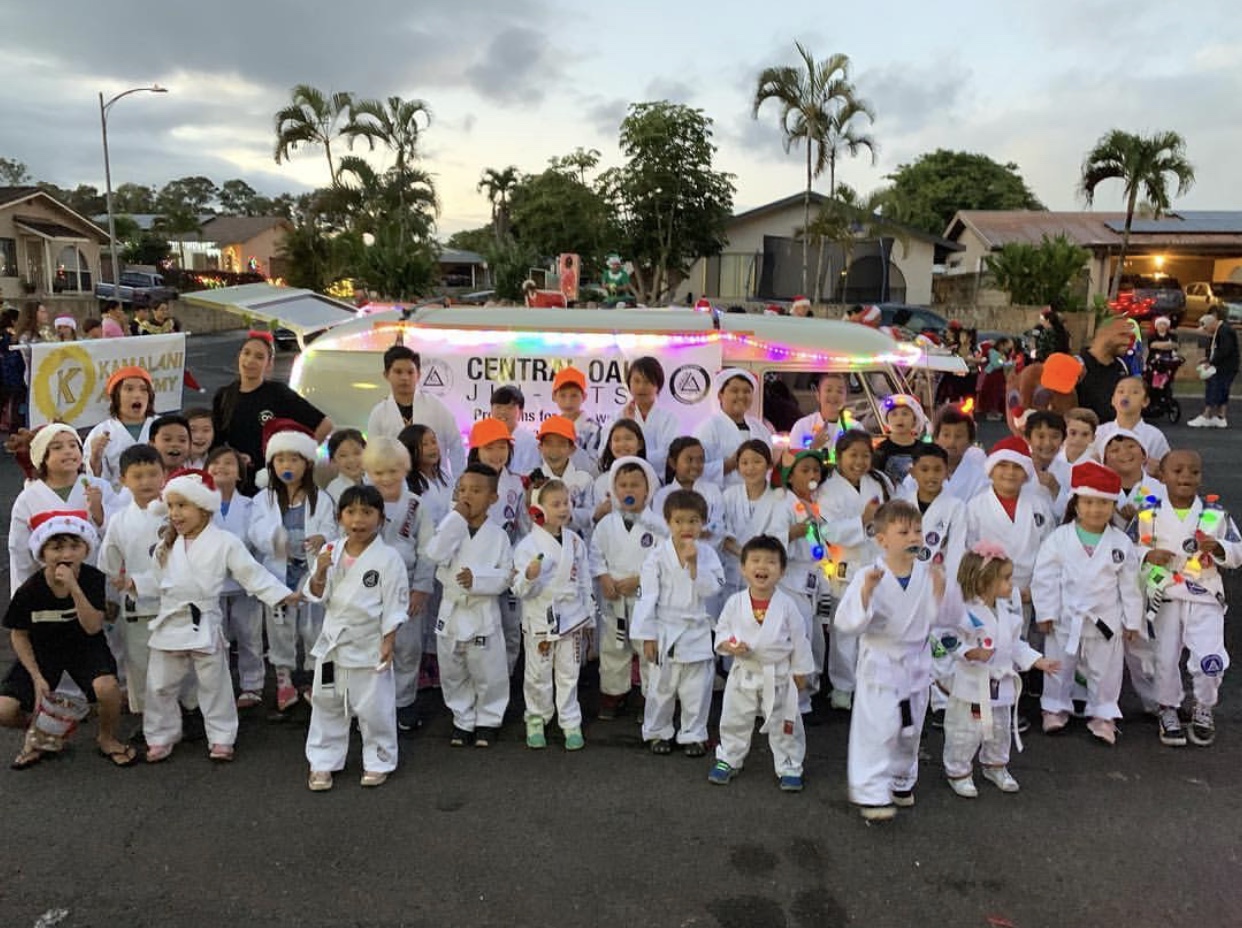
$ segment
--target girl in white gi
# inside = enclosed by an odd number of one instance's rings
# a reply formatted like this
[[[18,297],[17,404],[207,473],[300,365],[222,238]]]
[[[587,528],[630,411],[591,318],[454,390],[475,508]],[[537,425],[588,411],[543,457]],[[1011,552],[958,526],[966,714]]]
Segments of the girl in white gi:
[[[723,569],[713,548],[700,540],[707,515],[707,502],[694,491],[678,489],[665,498],[663,514],[672,536],[652,550],[642,568],[639,601],[634,610],[631,638],[643,642],[644,655],[651,665],[643,723],[643,738],[655,755],[671,754],[674,732],[674,712],[680,702],[680,727],[675,734],[687,757],[702,757],[706,752],[707,726],[714,680],[713,618],[708,611],[708,602],[721,593],[724,581]]]
[[[128,492],[130,503],[111,517],[99,555],[99,569],[108,575],[118,599],[128,702],[132,714],[143,713],[149,656],[149,622],[158,612],[159,600],[157,595],[137,596],[139,583],[151,592],[157,588],[150,576],[156,567],[153,552],[160,540],[160,529],[164,522],[164,507],[151,505],[160,497],[165,475],[159,454],[150,445],[133,445],[121,455],[120,468],[122,485]]]
[[[741,551],[741,571],[748,588],[729,597],[715,630],[716,652],[733,658],[723,698],[716,762],[708,776],[709,782],[724,786],[740,771],[749,751],[756,716],[763,717],[762,733],[767,733],[780,789],[795,793],[803,787],[802,772],[806,744],[797,692],[805,686],[814,666],[804,618],[791,598],[777,588],[787,557],[782,541],[770,535],[757,535],[748,540]]]
[[[657,358],[645,355],[631,363],[626,375],[626,381],[631,399],[621,410],[619,418],[627,418],[637,423],[643,432],[647,450],[646,456],[658,475],[664,473],[670,444],[682,432],[676,418],[664,407],[656,402],[665,384],[664,369]]]
[[[398,750],[393,663],[395,637],[407,618],[407,573],[401,555],[384,541],[380,533],[385,506],[378,488],[361,485],[345,488],[338,507],[341,538],[319,550],[314,572],[308,577],[303,594],[326,605],[322,631],[313,648],[315,663],[311,718],[305,750],[310,769],[307,786],[313,791],[331,790],[334,773],[344,768],[348,751],[351,716],[357,718],[363,746],[362,787],[379,787],[397,766]],[[371,442],[395,441],[381,437]]]
[[[488,747],[496,737],[508,702],[509,687],[499,601],[508,589],[514,571],[508,535],[490,518],[489,511],[496,501],[499,474],[485,464],[471,462],[458,480],[454,508],[442,521],[423,552],[437,565],[436,575],[444,588],[436,626],[438,659],[443,700],[454,716],[451,746],[463,746],[472,741],[478,747]]]
[[[922,543],[921,519],[917,508],[904,500],[892,500],[881,506],[874,516],[875,540],[883,555],[871,566],[856,572],[837,608],[833,627],[860,637],[856,688],[849,734],[848,765],[849,798],[869,822],[894,818],[897,806],[913,807],[918,771],[918,749],[931,679],[929,636],[937,620],[945,588],[943,568],[917,560]]]
[[[704,476],[705,451],[699,439],[691,436],[679,436],[673,440],[668,449],[664,485],[655,492],[651,506],[656,513],[663,513],[668,496],[679,490],[696,492],[705,500],[707,511],[702,530],[702,540],[717,549],[722,542],[723,520],[723,497],[718,480],[715,484]]]
[[[1118,704],[1123,674],[1123,638],[1138,637],[1143,614],[1136,549],[1124,532],[1110,525],[1121,483],[1115,472],[1096,462],[1086,462],[1073,468],[1067,519],[1073,519],[1053,532],[1040,547],[1031,587],[1037,625],[1045,636],[1045,653],[1060,665],[1057,673],[1045,673],[1042,699],[1043,727],[1046,734],[1064,729],[1072,709],[1072,693],[1076,670],[1086,680],[1088,729],[1098,740],[1114,745],[1117,731],[1113,720],[1122,717]]]
[[[10,590],[15,590],[40,568],[29,549],[29,520],[40,512],[63,509],[87,511],[97,532],[104,533],[108,513],[119,507],[120,502],[105,479],[84,475],[83,448],[77,433],[70,425],[51,423],[37,430],[30,442],[29,453],[36,476],[27,482],[12,504],[8,542]],[[93,548],[86,561],[93,566],[97,557]]]
[[[816,385],[818,408],[815,412],[796,421],[790,431],[788,445],[790,452],[805,450],[822,451],[831,457],[834,453],[835,444],[841,434],[857,425],[853,417],[845,407],[848,398],[847,375],[840,373],[824,373],[819,375]]]
[[[328,458],[336,470],[336,475],[326,487],[326,491],[336,502],[347,487],[360,485],[364,478],[363,452],[367,446],[366,440],[360,431],[350,428],[335,430],[327,441]]]
[[[490,506],[488,517],[505,532],[511,546],[527,533],[531,524],[526,504],[526,489],[523,479],[510,469],[514,453],[514,440],[508,426],[499,419],[488,417],[476,421],[470,430],[467,463],[481,463],[498,473],[497,497]],[[515,597],[507,589],[500,599],[502,628],[508,672],[511,676],[517,663],[521,645],[521,620]]]
[[[585,744],[581,730],[582,714],[578,699],[578,681],[586,643],[585,631],[595,615],[585,541],[569,528],[572,512],[569,490],[562,481],[553,478],[531,494],[531,510],[535,525],[513,551],[514,574],[513,589],[521,601],[525,654],[524,682],[526,745],[533,749],[546,748],[545,726],[555,714],[568,751],[580,750]]]
[[[207,456],[215,443],[213,416],[212,409],[205,407],[193,407],[183,410],[181,414],[188,422],[190,434],[190,445],[185,467],[195,469],[205,469]]]
[[[1007,768],[1014,732],[1013,719],[1021,686],[1017,671],[1037,670],[1056,674],[1058,663],[1047,659],[1023,640],[1024,616],[1012,596],[1013,566],[1001,546],[981,541],[962,557],[955,579],[964,602],[956,628],[940,630],[940,641],[952,657],[953,670],[950,696],[945,714],[943,764],[953,792],[968,799],[979,795],[972,776],[974,757],[978,754],[983,777],[1004,792],[1017,792],[1020,786]]]
[[[558,478],[566,487],[570,494],[572,513],[571,527],[583,538],[587,538],[594,523],[592,518],[593,510],[591,498],[594,480],[592,473],[574,466],[573,459],[576,449],[574,423],[563,416],[556,415],[547,417],[540,424],[537,436],[540,459],[537,470],[546,478]]]
[[[645,692],[649,670],[641,651],[631,639],[631,622],[638,596],[640,576],[646,557],[667,534],[665,522],[650,508],[651,490],[656,484],[654,469],[641,457],[623,456],[613,462],[609,474],[613,482],[609,496],[618,502],[595,527],[589,545],[590,573],[597,579],[603,622],[603,632],[599,647],[601,700],[598,717],[603,720],[615,719],[633,686],[632,664],[636,653],[640,661],[640,677]]]
[[[334,500],[316,487],[313,470],[318,446],[309,430],[290,419],[271,419],[263,427],[265,467],[255,478],[260,492],[254,497],[252,518],[247,539],[266,567],[292,589],[299,589],[307,573],[308,561],[314,558],[325,542],[335,536]],[[305,670],[311,662],[310,651],[319,635],[323,609],[316,603],[301,603],[294,609],[270,608],[265,615],[270,661],[276,672],[276,707],[282,713],[296,704],[300,696],[293,677],[295,666]],[[303,683],[303,694],[309,702],[309,685]],[[300,639],[303,652],[300,661],[296,650]]]
[[[382,540],[398,552],[407,571],[408,587],[408,617],[396,634],[393,658],[398,726],[404,731],[414,731],[419,725],[415,704],[417,696],[423,644],[423,614],[434,584],[434,566],[428,558],[420,556],[420,548],[428,541],[435,526],[425,517],[419,497],[409,491],[406,480],[410,467],[408,452],[399,439],[380,435],[369,442],[363,454],[367,482],[381,492],[384,517],[381,530]]]
[[[407,481],[410,490],[420,498],[427,518],[435,526],[452,508],[453,486],[444,468],[438,440],[434,431],[428,426],[414,424],[404,428],[398,437],[409,453],[411,466]]]
[[[155,413],[155,395],[150,374],[143,368],[135,366],[119,367],[108,379],[104,388],[109,400],[109,418],[99,423],[88,433],[84,445],[88,452],[90,473],[105,480],[119,493],[121,486],[120,455],[133,444],[147,444],[149,437],[149,428]]]
[[[1189,734],[1195,745],[1211,746],[1216,735],[1212,709],[1217,705],[1222,677],[1230,662],[1224,641],[1225,602],[1221,569],[1242,567],[1242,540],[1233,521],[1209,495],[1207,503],[1199,497],[1203,462],[1196,451],[1176,449],[1165,454],[1160,467],[1168,495],[1150,520],[1139,520],[1139,546],[1147,572],[1148,616],[1154,613],[1156,694],[1159,701],[1160,739],[1169,746],[1183,746],[1187,739],[1177,714],[1184,696],[1179,665],[1184,647],[1188,653],[1186,664],[1192,683],[1194,702]]]
[[[238,724],[219,604],[225,578],[231,575],[247,592],[270,606],[293,604],[299,598],[251,556],[239,539],[211,523],[221,501],[211,477],[203,471],[175,471],[163,490],[169,523],[156,554],[157,568],[151,588],[135,576],[138,596],[160,595],[159,613],[150,623],[150,653],[143,725],[149,763],[165,761],[182,735],[182,716],[177,696],[192,671],[208,739],[211,760],[232,761]]]
[[[785,489],[771,486],[772,453],[769,446],[760,439],[749,439],[740,446],[737,453],[737,472],[743,481],[727,488],[723,496],[723,526],[722,561],[725,569],[727,594],[731,594],[744,588],[740,565],[740,554],[747,541],[758,535],[783,535],[785,526],[784,505]]]
[[[647,449],[642,429],[634,420],[621,418],[612,423],[599,458],[600,475],[594,481],[592,499],[594,504],[593,521],[599,524],[612,510],[613,506],[611,493],[613,476],[611,472],[614,463],[622,457],[635,457],[648,461]],[[649,501],[660,484],[654,468],[652,466],[653,479],[648,489]]]
[[[758,439],[771,446],[772,434],[763,422],[750,412],[759,383],[753,373],[739,368],[725,368],[717,374],[714,382],[720,408],[700,424],[694,434],[702,443],[705,454],[704,476],[715,486],[726,487],[741,483],[741,478],[737,473],[737,451],[742,442],[748,439]]]
[[[220,604],[225,639],[236,644],[239,691],[236,702],[238,710],[261,706],[265,675],[263,644],[263,614],[257,602],[247,594],[235,580],[228,578],[223,585]],[[206,470],[213,480],[221,496],[221,504],[213,518],[214,524],[245,542],[252,515],[253,499],[240,492],[239,485],[245,469],[239,452],[228,446],[220,446],[208,455]]]

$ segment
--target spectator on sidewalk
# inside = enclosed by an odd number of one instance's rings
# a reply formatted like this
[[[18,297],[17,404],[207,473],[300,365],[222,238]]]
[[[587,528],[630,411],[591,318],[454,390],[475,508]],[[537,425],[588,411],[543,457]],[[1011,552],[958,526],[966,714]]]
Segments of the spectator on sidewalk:
[[[1205,427],[1226,428],[1228,424],[1226,415],[1230,389],[1239,369],[1239,352],[1237,335],[1228,322],[1210,313],[1200,318],[1199,329],[1211,339],[1204,361],[1199,364],[1200,375],[1205,381],[1205,409],[1201,415],[1189,421],[1187,425],[1198,428]]]

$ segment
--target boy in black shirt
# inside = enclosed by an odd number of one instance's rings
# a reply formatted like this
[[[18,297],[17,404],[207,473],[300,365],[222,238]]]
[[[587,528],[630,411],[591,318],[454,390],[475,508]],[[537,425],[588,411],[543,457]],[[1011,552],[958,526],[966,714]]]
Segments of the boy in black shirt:
[[[927,421],[921,405],[916,398],[908,394],[893,394],[882,401],[880,405],[882,424],[887,434],[875,449],[873,467],[886,475],[894,487],[900,486],[912,466],[914,453],[922,439],[926,428]]]
[[[137,754],[115,737],[122,706],[115,661],[103,634],[104,611],[106,606],[105,577],[101,571],[84,563],[99,540],[86,512],[50,511],[37,514],[31,521],[30,547],[33,557],[44,566],[15,591],[2,624],[10,629],[11,643],[17,659],[0,683],[0,727],[25,728],[43,697],[53,690],[65,673],[98,705],[99,729],[97,740],[99,752],[117,766],[133,765]],[[12,764],[13,769],[24,769],[40,762],[44,753],[27,743]]]

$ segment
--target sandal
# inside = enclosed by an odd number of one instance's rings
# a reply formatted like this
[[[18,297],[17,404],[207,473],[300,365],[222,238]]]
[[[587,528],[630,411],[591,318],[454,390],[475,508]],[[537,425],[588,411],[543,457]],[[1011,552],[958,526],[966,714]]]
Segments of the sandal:
[[[234,748],[232,745],[218,744],[211,744],[209,752],[209,759],[218,762],[231,762],[234,758]]]
[[[44,757],[44,752],[34,749],[24,749],[14,758],[10,765],[10,769],[19,771],[28,769],[36,765],[42,761]]]
[[[242,710],[253,708],[262,705],[262,696],[259,692],[247,690],[242,692],[238,697],[236,701],[236,705],[237,709]]]
[[[172,745],[148,745],[145,758],[147,763],[152,764],[163,762],[168,759],[171,754],[173,749]]]
[[[123,745],[122,747],[110,751],[101,746],[97,746],[97,753],[102,757],[108,760],[116,767],[128,767],[134,765],[138,760],[138,755],[134,748],[128,745]]]
[[[651,753],[655,755],[667,755],[671,754],[672,748],[671,742],[663,738],[650,741],[649,745]]]

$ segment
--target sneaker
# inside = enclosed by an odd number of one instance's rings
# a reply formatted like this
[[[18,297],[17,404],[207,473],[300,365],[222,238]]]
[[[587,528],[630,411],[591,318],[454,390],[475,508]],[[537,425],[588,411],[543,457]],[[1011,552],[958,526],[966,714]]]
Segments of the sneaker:
[[[787,774],[779,777],[779,787],[781,791],[790,792],[801,792],[803,788],[803,778],[799,775]]]
[[[566,751],[577,751],[585,748],[585,741],[580,728],[575,728],[564,731],[565,741],[564,743]]]
[[[326,791],[332,789],[333,785],[333,776],[332,772],[326,771],[312,771],[309,774],[307,784],[309,790],[314,791]]]
[[[992,783],[1003,792],[1012,793],[1019,791],[1020,787],[1018,782],[1009,772],[1006,767],[990,767],[984,766],[981,770],[982,777]]]
[[[258,706],[262,704],[262,696],[258,691],[247,691],[240,693],[236,701],[236,705],[237,709],[242,710],[250,709]]]
[[[1042,729],[1045,734],[1053,734],[1062,731],[1067,726],[1069,719],[1069,714],[1064,712],[1058,712],[1044,711],[1042,714]]]
[[[906,808],[912,807],[916,804],[912,788],[911,790],[893,790],[891,794],[892,796],[892,804],[897,807]]]
[[[957,778],[949,777],[948,782],[955,794],[964,798],[976,798],[978,795],[978,791],[971,775],[966,776]]]
[[[1092,718],[1087,724],[1088,729],[1092,735],[1102,742],[1111,745],[1115,745],[1117,729],[1112,719]]]
[[[474,739],[474,733],[454,726],[450,740],[450,746],[455,747],[461,747],[470,744]]]
[[[835,690],[830,693],[829,704],[831,709],[843,711],[850,711],[852,708],[852,692]]]
[[[533,716],[526,719],[526,744],[528,748],[535,749],[542,749],[546,748],[547,744],[545,732],[545,724],[542,718]]]
[[[197,743],[206,739],[205,722],[200,709],[186,709],[182,706],[181,710],[182,720],[182,740],[187,743]]]
[[[1215,739],[1215,727],[1211,708],[1200,704],[1196,703],[1192,716],[1189,733],[1190,740],[1197,746],[1211,746]]]
[[[364,771],[360,781],[361,787],[368,788],[372,788],[380,786],[386,782],[388,775],[386,772],[380,772]]]
[[[419,717],[417,709],[414,705],[411,705],[397,708],[396,713],[398,730],[404,732],[411,732],[421,728],[422,723]]]
[[[1209,426],[1215,428],[1228,428],[1228,423],[1226,419],[1222,417],[1212,417],[1209,421]]]
[[[1186,422],[1187,427],[1197,428],[1214,427],[1212,423],[1212,419],[1203,414],[1201,414]]]
[[[691,758],[699,758],[705,756],[707,752],[706,744],[699,742],[692,742],[685,745],[683,751],[685,756]]]
[[[887,805],[883,806],[859,806],[860,814],[865,821],[872,822],[889,821],[895,818],[897,814],[897,808],[893,805]]]
[[[1177,709],[1173,707],[1161,707],[1158,712],[1159,736],[1160,741],[1163,745],[1177,747],[1187,745],[1187,739],[1185,731],[1181,724]]]
[[[710,770],[707,778],[710,783],[717,785],[727,785],[738,772],[732,766],[725,762],[718,760]]]
[[[496,741],[498,736],[498,731],[492,728],[480,727],[476,729],[474,736],[474,745],[478,748],[486,748],[490,747],[492,743]]]

